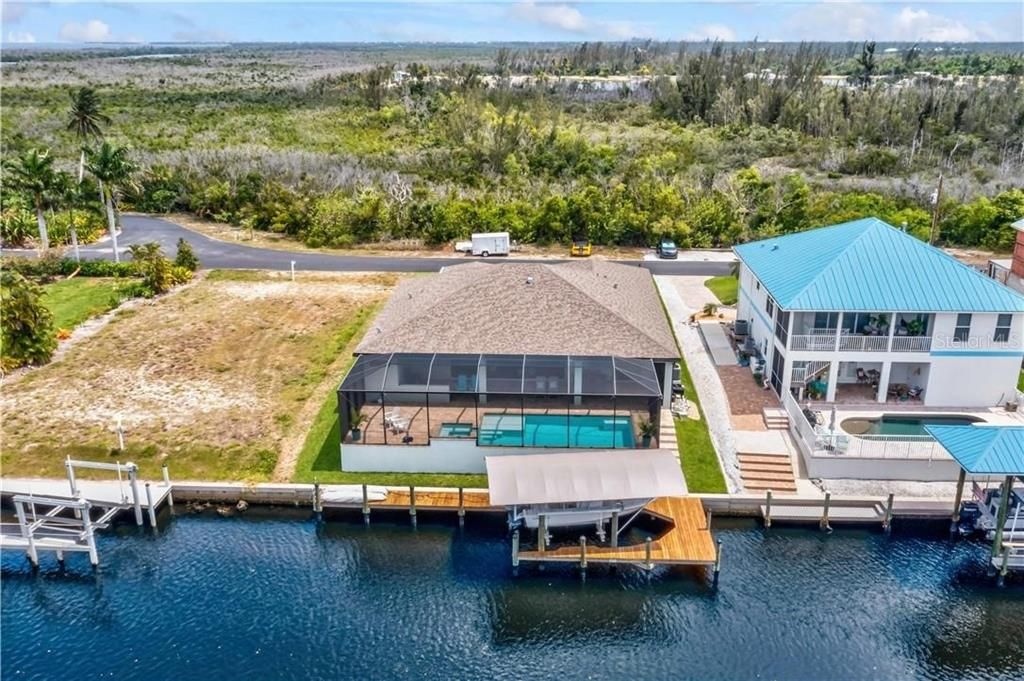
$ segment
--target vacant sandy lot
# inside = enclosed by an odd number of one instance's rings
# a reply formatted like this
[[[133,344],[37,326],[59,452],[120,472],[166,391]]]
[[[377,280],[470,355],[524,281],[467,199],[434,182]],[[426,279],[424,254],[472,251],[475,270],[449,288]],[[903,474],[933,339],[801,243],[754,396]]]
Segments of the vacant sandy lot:
[[[369,311],[384,299],[398,278],[393,275],[359,274],[302,274],[296,283],[279,274],[214,272],[200,283],[117,315],[105,328],[68,351],[61,360],[5,384],[0,401],[3,417],[2,474],[62,476],[64,455],[98,458],[116,458],[114,424],[119,417],[126,432],[126,450],[118,458],[135,460],[147,475],[157,475],[164,460],[177,478],[263,479],[271,476],[283,448],[300,441],[325,395],[340,379],[353,339],[358,340]]]

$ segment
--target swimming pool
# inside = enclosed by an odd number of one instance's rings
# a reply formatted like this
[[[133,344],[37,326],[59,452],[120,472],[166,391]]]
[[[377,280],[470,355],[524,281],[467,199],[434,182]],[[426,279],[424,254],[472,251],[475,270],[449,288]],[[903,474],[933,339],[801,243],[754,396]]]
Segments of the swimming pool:
[[[478,445],[493,446],[560,447],[596,448],[634,448],[631,419],[628,415],[612,416],[581,414],[508,414],[488,413],[481,417]]]
[[[924,426],[933,425],[968,425],[985,421],[980,418],[962,415],[950,416],[884,414],[876,418],[852,418],[844,419],[840,424],[842,429],[849,434],[857,436],[870,435],[921,436],[928,436]]]

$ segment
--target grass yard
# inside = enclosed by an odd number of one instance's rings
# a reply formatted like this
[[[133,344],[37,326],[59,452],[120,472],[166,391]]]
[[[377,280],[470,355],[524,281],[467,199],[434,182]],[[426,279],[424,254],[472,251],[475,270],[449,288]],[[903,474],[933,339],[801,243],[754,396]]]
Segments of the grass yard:
[[[689,493],[727,493],[728,491],[717,453],[711,440],[708,428],[691,375],[680,350],[680,381],[684,388],[687,399],[697,407],[701,416],[701,420],[685,419],[675,419],[675,428],[680,461]],[[679,343],[663,300],[662,307],[668,321],[678,348]]]
[[[196,285],[123,312],[92,337],[71,348],[61,360],[7,382],[2,396],[4,447],[0,459],[4,475],[62,477],[65,455],[96,460],[132,460],[141,466],[143,476],[158,477],[160,464],[167,462],[175,479],[268,480],[292,445],[297,456],[326,393],[334,393],[351,339],[360,335],[372,313],[398,280],[391,274],[304,274],[294,283],[281,273],[214,272]],[[112,451],[117,439],[111,428],[119,414],[126,430],[126,452]]]
[[[1022,391],[1024,391],[1024,370],[1022,370],[1019,377],[1018,384],[1018,389]]]
[[[73,330],[78,325],[90,318],[104,313],[118,306],[123,299],[119,292],[135,281],[127,279],[76,277],[48,283],[43,286],[43,302],[53,315],[55,329]]]
[[[738,298],[738,279],[730,275],[722,276],[713,277],[705,282],[705,286],[716,296],[723,305],[736,305]]]

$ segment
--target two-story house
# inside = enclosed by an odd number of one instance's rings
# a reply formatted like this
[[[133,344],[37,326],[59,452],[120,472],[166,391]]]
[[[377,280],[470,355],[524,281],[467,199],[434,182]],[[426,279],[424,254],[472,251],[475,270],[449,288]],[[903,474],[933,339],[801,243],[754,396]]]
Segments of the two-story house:
[[[870,218],[736,246],[735,252],[740,260],[738,318],[747,320],[753,344],[765,360],[765,376],[780,397],[788,391],[800,400],[818,400],[835,403],[906,402],[931,407],[991,407],[1013,399],[1024,353],[1024,297],[954,259],[949,255],[880,220]]]

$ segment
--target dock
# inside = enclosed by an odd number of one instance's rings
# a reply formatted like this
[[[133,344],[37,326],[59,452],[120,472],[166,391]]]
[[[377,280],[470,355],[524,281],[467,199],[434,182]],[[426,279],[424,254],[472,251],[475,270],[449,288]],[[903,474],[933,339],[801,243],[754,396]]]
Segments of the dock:
[[[718,549],[710,531],[702,502],[695,497],[660,497],[647,504],[643,510],[647,514],[669,523],[670,527],[661,535],[644,544],[617,546],[592,545],[566,546],[544,550],[519,551],[518,561],[543,562],[601,563],[610,564],[633,564],[649,567],[656,565],[693,565],[714,566],[719,561]]]

